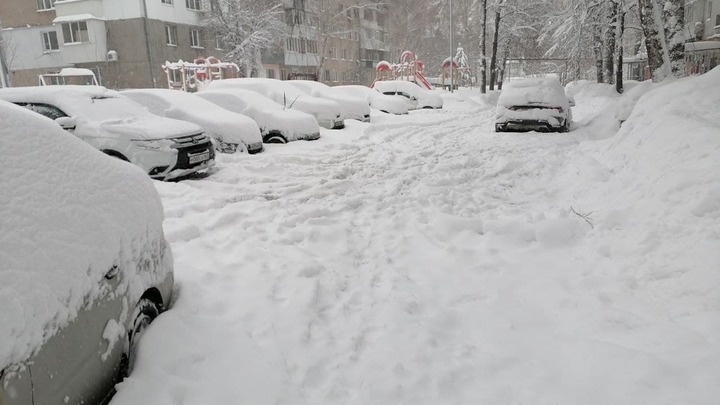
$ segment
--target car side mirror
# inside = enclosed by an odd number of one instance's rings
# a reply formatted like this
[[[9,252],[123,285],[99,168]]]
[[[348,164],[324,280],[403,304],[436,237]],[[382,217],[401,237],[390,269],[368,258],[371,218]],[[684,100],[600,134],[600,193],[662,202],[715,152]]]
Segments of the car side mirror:
[[[75,118],[73,117],[60,117],[56,119],[55,120],[55,121],[62,129],[67,130],[72,130],[76,129],[77,123]]]
[[[568,97],[569,105],[570,107],[574,107],[576,105],[575,101],[573,97]]]

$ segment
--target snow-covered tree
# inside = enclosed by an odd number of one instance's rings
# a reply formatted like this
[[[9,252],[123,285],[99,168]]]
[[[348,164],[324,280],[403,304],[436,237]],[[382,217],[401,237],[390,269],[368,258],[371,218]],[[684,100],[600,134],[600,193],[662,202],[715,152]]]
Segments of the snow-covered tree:
[[[216,34],[227,51],[225,58],[243,67],[247,76],[255,69],[261,77],[265,73],[261,66],[261,52],[276,47],[285,36],[285,25],[282,20],[283,10],[281,1],[267,0],[210,0],[208,9],[204,11],[203,24]]]
[[[686,41],[684,29],[685,22],[684,7],[684,0],[666,0],[663,8],[664,26],[664,30],[666,42],[666,50],[670,64],[669,69],[673,76],[680,77],[685,75],[684,44]]]
[[[645,39],[645,44],[648,61],[648,65],[654,78],[658,75],[663,64],[663,47],[659,29],[657,25],[655,16],[657,5],[654,0],[638,0],[639,13],[641,25]]]

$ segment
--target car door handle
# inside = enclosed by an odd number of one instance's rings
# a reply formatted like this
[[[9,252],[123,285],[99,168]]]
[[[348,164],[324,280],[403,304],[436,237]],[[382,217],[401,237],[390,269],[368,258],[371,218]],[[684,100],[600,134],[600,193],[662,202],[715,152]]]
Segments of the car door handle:
[[[104,278],[108,280],[111,280],[117,276],[119,272],[119,268],[117,265],[113,265],[109,271],[105,274]]]

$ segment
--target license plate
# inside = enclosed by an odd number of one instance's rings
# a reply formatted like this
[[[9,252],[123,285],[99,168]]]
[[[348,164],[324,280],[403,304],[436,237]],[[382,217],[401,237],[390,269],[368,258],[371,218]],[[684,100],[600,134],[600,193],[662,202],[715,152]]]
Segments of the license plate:
[[[208,151],[195,155],[193,155],[189,156],[189,163],[192,164],[205,161],[209,159],[209,151]]]

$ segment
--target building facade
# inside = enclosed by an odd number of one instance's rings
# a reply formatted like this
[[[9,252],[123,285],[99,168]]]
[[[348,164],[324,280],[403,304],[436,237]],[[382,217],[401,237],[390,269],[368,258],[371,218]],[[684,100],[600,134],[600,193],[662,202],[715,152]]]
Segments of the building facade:
[[[14,0],[1,2],[3,52],[10,83],[15,86],[37,85],[39,73],[55,73],[65,67],[87,68],[94,71],[100,83],[110,88],[163,87],[167,85],[165,74],[161,67],[165,61],[189,60],[223,52],[216,47],[216,38],[207,36],[200,24],[201,0]]]
[[[202,9],[207,0],[1,0],[0,4],[1,28],[0,64],[6,72],[1,83],[16,86],[37,85],[39,74],[56,73],[66,67],[86,68],[94,71],[101,85],[116,89],[147,87],[163,87],[167,85],[166,75],[161,66],[166,61],[191,60],[201,57],[216,56],[222,58],[225,53],[215,35],[201,26]],[[346,84],[371,84],[375,76],[375,64],[389,57],[388,39],[385,27],[386,6],[363,6],[356,0],[283,0],[286,35],[279,49],[262,53],[263,72],[251,72],[255,76],[283,79],[300,78],[319,80],[331,85]]]

